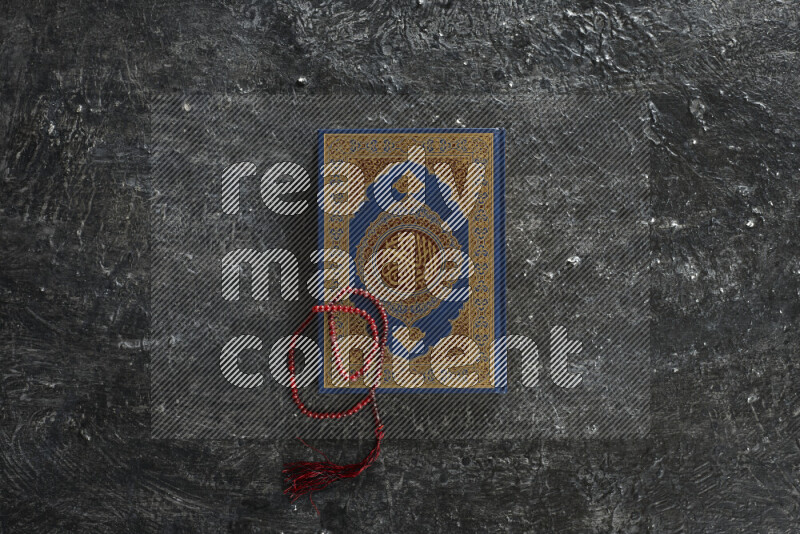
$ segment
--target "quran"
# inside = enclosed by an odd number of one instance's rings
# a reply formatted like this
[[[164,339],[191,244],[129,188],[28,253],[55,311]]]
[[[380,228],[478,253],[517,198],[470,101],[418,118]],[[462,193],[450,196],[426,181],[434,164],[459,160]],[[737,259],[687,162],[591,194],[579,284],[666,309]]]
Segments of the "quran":
[[[505,135],[502,129],[463,129],[343,129],[318,131],[318,261],[322,262],[316,293],[321,303],[331,302],[343,285],[363,288],[379,298],[389,317],[389,340],[377,391],[398,393],[505,392],[507,384],[505,341],[506,298],[505,293]],[[349,314],[337,314],[335,322],[344,369],[360,368],[372,342],[363,319]],[[329,336],[321,328],[322,370],[319,389],[323,392],[350,392],[370,386],[369,374],[356,381],[345,381],[337,371]]]

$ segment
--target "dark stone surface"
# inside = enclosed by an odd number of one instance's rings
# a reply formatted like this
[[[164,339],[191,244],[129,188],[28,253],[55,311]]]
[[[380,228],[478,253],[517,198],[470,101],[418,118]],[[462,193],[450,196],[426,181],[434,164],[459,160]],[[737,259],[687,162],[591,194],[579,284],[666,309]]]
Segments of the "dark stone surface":
[[[796,2],[554,2],[464,1],[191,3],[10,1],[0,6],[0,199],[0,353],[2,357],[0,528],[4,532],[248,532],[307,531],[797,532],[800,518],[800,375],[799,357],[800,233],[800,83],[800,10]],[[641,440],[434,443],[394,442],[368,474],[318,495],[319,517],[306,501],[291,505],[281,493],[281,462],[306,454],[298,443],[154,441],[149,438],[147,96],[155,92],[390,93],[616,92],[624,88],[648,91],[652,116],[652,431]],[[347,442],[355,449],[341,454],[357,456],[367,443]]]

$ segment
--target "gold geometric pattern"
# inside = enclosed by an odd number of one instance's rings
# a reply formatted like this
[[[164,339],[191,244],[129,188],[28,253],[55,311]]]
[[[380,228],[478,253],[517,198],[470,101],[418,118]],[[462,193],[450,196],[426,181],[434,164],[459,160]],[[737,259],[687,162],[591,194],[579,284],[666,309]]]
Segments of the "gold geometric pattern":
[[[494,385],[494,364],[492,350],[495,337],[494,326],[494,248],[505,243],[493,243],[494,229],[494,138],[492,132],[424,132],[397,132],[377,133],[338,132],[323,134],[323,163],[346,162],[359,168],[363,174],[365,188],[372,184],[388,165],[406,162],[411,147],[423,147],[425,165],[431,174],[438,165],[448,165],[452,173],[452,181],[459,194],[465,190],[470,165],[479,164],[484,166],[485,177],[476,197],[475,205],[466,221],[468,239],[467,250],[475,268],[469,279],[470,297],[463,304],[457,317],[450,321],[450,334],[471,338],[479,348],[480,356],[473,368],[479,378],[474,388],[492,389]],[[400,318],[413,334],[404,336],[413,340],[424,340],[428,350],[410,361],[411,372],[424,375],[422,387],[440,389],[444,386],[434,378],[430,365],[431,347],[437,341],[425,338],[426,333],[412,326],[416,318],[410,314]],[[323,212],[324,247],[349,251],[351,243],[350,226],[351,215],[331,215]],[[418,220],[405,222],[420,227],[414,230],[419,261],[414,265],[416,282],[422,279],[423,259],[431,257],[439,248],[433,236],[450,241],[440,224],[435,233]],[[340,337],[350,334],[367,334],[366,322],[344,314],[339,321]],[[385,237],[381,243],[369,242],[370,230],[353,237],[363,247],[372,251],[393,246],[391,233],[372,232]],[[324,388],[336,388],[342,385],[333,383],[332,353],[328,337],[324,335]],[[379,387],[399,388],[391,373],[395,356],[388,352],[384,362],[383,382]],[[409,172],[393,185],[397,193],[414,193],[419,186]],[[388,263],[380,272],[382,280],[389,286],[397,283],[397,268]],[[355,348],[350,355],[352,370],[361,365],[362,352]],[[364,388],[364,381],[352,381],[344,387]],[[376,219],[370,226],[381,224]],[[436,313],[434,308],[427,313]]]

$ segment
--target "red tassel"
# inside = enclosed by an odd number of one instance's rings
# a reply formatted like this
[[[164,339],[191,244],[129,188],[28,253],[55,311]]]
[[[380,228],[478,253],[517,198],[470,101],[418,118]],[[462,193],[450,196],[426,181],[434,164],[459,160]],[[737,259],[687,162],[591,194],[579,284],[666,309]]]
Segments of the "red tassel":
[[[288,487],[284,492],[294,500],[325,488],[338,480],[356,477],[373,464],[380,454],[381,443],[384,437],[384,427],[380,419],[375,394],[375,390],[380,380],[382,361],[388,335],[388,320],[385,310],[379,300],[364,290],[347,287],[334,299],[334,303],[350,293],[363,296],[373,301],[381,316],[383,334],[379,337],[376,323],[365,311],[355,307],[334,305],[314,306],[311,312],[295,333],[291,341],[288,356],[288,367],[290,378],[290,386],[293,399],[303,415],[317,419],[337,419],[355,414],[371,402],[375,424],[376,444],[370,453],[360,462],[355,464],[339,465],[330,461],[325,454],[320,451],[326,462],[296,462],[285,464],[283,472]],[[337,361],[339,373],[349,380],[354,380],[366,372],[370,365],[373,353],[377,353],[377,367],[376,380],[369,388],[369,392],[363,399],[346,411],[338,412],[316,412],[306,407],[299,397],[295,374],[294,352],[296,339],[309,324],[315,313],[330,312],[329,323],[332,349]],[[352,375],[347,374],[342,368],[337,346],[333,315],[336,311],[363,316],[368,322],[374,342],[374,349],[368,355],[362,368]],[[309,448],[314,449],[301,440]]]
[[[376,444],[368,455],[359,463],[343,465],[339,465],[330,461],[324,453],[318,451],[328,461],[322,462],[294,462],[285,464],[283,472],[288,487],[283,493],[290,496],[293,501],[304,496],[323,489],[340,479],[355,478],[375,462],[380,453],[381,442],[384,436],[383,425],[378,425],[375,430]],[[315,449],[306,444],[310,448]]]

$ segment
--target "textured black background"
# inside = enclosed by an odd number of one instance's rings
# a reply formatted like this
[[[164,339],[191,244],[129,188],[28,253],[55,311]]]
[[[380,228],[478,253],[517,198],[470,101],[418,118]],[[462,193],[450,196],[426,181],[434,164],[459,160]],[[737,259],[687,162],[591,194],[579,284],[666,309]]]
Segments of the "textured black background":
[[[5,1],[0,8],[0,178],[0,349],[2,353],[2,466],[0,529],[4,532],[220,532],[327,531],[797,532],[800,515],[800,373],[798,369],[800,138],[800,8],[796,2],[559,2],[459,1],[185,3],[24,1]],[[281,495],[280,464],[309,453],[297,443],[158,441],[149,439],[148,374],[148,95],[154,93],[493,93],[593,91],[600,95],[624,89],[648,91],[652,118],[652,430],[646,439],[623,441],[548,441],[460,443],[393,442],[371,470],[318,496],[319,517],[307,501],[292,505]],[[368,442],[328,443],[346,459],[363,454]]]

